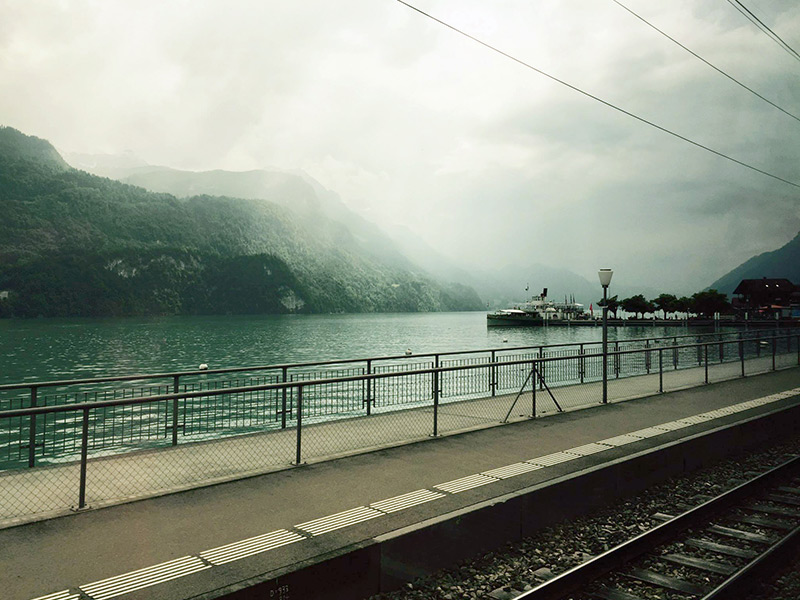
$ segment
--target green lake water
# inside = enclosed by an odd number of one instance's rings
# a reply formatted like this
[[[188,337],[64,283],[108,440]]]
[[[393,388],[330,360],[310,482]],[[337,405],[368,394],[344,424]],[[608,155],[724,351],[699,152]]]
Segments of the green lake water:
[[[409,349],[415,354],[423,353],[593,341],[602,339],[602,327],[487,328],[485,312],[457,312],[453,313],[414,313],[394,314],[215,316],[189,317],[78,319],[0,320],[0,384],[41,380],[72,379],[99,376],[191,370],[203,363],[215,368],[399,355]],[[685,328],[637,327],[611,328],[609,340],[689,334]]]

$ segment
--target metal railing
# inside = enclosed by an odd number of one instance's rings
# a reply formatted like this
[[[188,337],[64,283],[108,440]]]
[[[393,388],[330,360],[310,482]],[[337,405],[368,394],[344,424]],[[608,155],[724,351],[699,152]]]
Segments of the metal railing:
[[[326,381],[324,399],[307,409],[306,417],[318,420],[418,405],[430,397],[430,386],[414,374],[428,369],[470,367],[443,380],[438,393],[442,401],[471,399],[517,391],[526,377],[515,365],[536,359],[577,357],[573,360],[542,362],[542,376],[553,386],[594,381],[602,377],[602,362],[589,360],[600,341],[580,343],[361,359],[226,369],[41,382],[0,386],[0,392],[28,390],[30,394],[0,401],[0,410],[93,403],[105,407],[98,420],[110,423],[97,436],[100,446],[139,444],[165,436],[176,446],[180,437],[209,437],[287,427],[296,417],[298,390],[312,382]],[[733,334],[713,334],[613,341],[609,346],[608,377],[614,379],[654,371],[653,350],[670,344],[671,352],[665,359],[676,368],[695,344],[678,345],[679,340],[703,338],[719,352],[721,362],[730,359],[731,346],[741,342],[752,356],[761,356],[763,346],[780,335],[774,330]],[[29,467],[35,466],[39,457],[65,456],[78,450],[78,422],[73,418],[35,417],[26,423],[19,420],[6,424],[0,422],[0,469],[26,459]],[[89,390],[43,395],[41,389],[148,380],[171,377],[172,385],[151,385],[108,390]],[[224,379],[181,384],[181,377],[234,374],[265,369],[279,370],[280,376],[274,373],[241,379]],[[149,405],[121,400],[169,396],[179,398],[170,405],[162,404],[137,410],[129,407]],[[643,350],[643,364],[632,367],[622,362],[627,350]],[[315,370],[322,366],[338,366],[336,370]],[[137,427],[126,426],[126,420],[140,423]],[[251,393],[234,392],[241,388],[251,389]],[[352,380],[361,383],[354,390]],[[698,349],[697,362],[703,361]],[[394,375],[378,378],[371,375]]]
[[[432,368],[441,364],[469,364],[477,362],[496,362],[509,355],[513,361],[515,355],[562,356],[587,353],[602,346],[600,340],[546,345],[526,346],[348,359],[197,370],[18,383],[0,385],[0,410],[7,409],[117,399],[230,387],[254,386],[270,383],[282,383],[304,379],[318,379],[416,369],[423,365]],[[710,340],[740,339],[755,340],[791,332],[772,329],[732,332],[674,335],[657,338],[635,338],[608,342],[615,351],[669,343],[677,346],[679,340],[693,339],[697,343]],[[113,385],[121,383],[130,385],[121,387]]]
[[[553,406],[541,391],[546,389],[558,410],[599,403],[603,353],[578,352],[551,357],[542,349],[511,359],[504,357],[464,364],[445,364],[437,354],[433,366],[317,379],[297,378],[291,381],[173,392],[153,395],[0,410],[0,448],[3,452],[0,477],[6,495],[19,486],[19,497],[4,509],[0,497],[0,515],[19,512],[33,500],[27,495],[56,493],[77,499],[77,509],[87,506],[87,469],[97,473],[95,498],[130,496],[151,489],[187,485],[240,472],[257,472],[314,458],[455,432],[505,421],[522,393],[530,396],[530,412],[525,401],[525,416],[534,417]],[[800,364],[800,333],[781,335],[673,345],[648,343],[644,348],[616,349],[608,353],[610,400],[656,393]],[[160,473],[157,483],[130,483],[149,480]]]

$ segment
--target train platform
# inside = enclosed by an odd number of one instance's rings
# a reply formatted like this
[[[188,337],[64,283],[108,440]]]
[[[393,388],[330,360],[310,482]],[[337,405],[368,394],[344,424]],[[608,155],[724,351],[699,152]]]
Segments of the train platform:
[[[353,598],[426,572],[431,563],[413,557],[427,555],[444,565],[469,548],[489,547],[517,534],[505,530],[519,525],[498,513],[476,528],[462,527],[482,508],[504,504],[511,510],[522,493],[544,489],[612,463],[628,470],[626,459],[688,440],[800,405],[800,368],[795,368],[549,416],[292,468],[249,478],[6,528],[0,531],[0,583],[3,597],[12,600],[66,600],[230,598]],[[673,473],[700,465],[705,459],[701,451],[666,469]],[[625,476],[646,482],[650,467],[641,464]],[[540,508],[555,514],[564,509],[551,499]],[[538,513],[529,520],[529,528],[554,516]],[[375,547],[392,541],[395,552],[376,553]],[[370,561],[383,560],[379,577]],[[437,534],[425,537],[427,529],[438,526]],[[590,488],[585,495],[601,494],[600,488]],[[746,442],[747,429],[735,433]],[[575,501],[565,495],[563,506]]]

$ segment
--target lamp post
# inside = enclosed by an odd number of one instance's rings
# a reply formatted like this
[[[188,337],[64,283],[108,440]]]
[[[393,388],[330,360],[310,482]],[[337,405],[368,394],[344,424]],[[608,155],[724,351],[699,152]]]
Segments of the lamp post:
[[[598,272],[599,279],[603,290],[603,325],[602,348],[603,363],[602,396],[602,403],[607,403],[607,341],[608,325],[607,321],[608,317],[607,294],[608,288],[613,275],[613,270],[609,269],[600,269]]]

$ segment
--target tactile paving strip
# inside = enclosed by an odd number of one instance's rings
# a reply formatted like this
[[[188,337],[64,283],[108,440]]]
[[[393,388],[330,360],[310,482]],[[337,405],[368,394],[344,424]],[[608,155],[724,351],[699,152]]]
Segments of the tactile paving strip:
[[[445,497],[445,494],[425,489],[415,491],[373,503],[369,505],[372,508],[383,512],[390,513]]]
[[[564,451],[571,454],[575,454],[579,456],[586,456],[590,455],[607,450],[611,449],[611,447],[607,445],[600,443],[591,443]]]
[[[578,456],[573,454],[569,454],[565,452],[558,452],[524,461],[529,463],[544,466],[550,466],[572,460],[576,460]]]
[[[631,431],[629,435],[645,439],[666,433],[664,430],[654,426],[652,427],[646,428],[632,432]]]
[[[542,465],[521,462],[481,473],[483,475],[499,479],[505,479],[532,471],[544,468]]]
[[[211,568],[211,565],[205,563],[198,556],[188,556],[96,582],[79,586],[82,591],[96,600],[104,600],[148,587],[187,575]]]
[[[653,426],[657,429],[663,430],[665,432],[678,430],[690,426],[690,424],[679,421],[673,421]]]
[[[220,565],[251,556],[305,539],[302,535],[286,530],[280,530],[254,537],[201,552],[199,556],[215,565]]]
[[[695,424],[700,424],[713,419],[713,417],[709,417],[701,414],[683,418],[678,421],[694,425]]]
[[[68,589],[60,592],[53,593],[48,595],[35,598],[32,600],[79,600],[81,594],[77,593],[70,593]]]
[[[493,477],[477,474],[433,486],[436,489],[451,493],[457,493],[498,481],[498,479]]]
[[[620,446],[636,442],[641,441],[641,438],[627,434],[623,434],[614,437],[599,441],[598,443],[603,444],[614,447]]]
[[[353,509],[297,525],[295,527],[306,532],[314,536],[385,515],[383,513],[368,507],[362,506]]]

